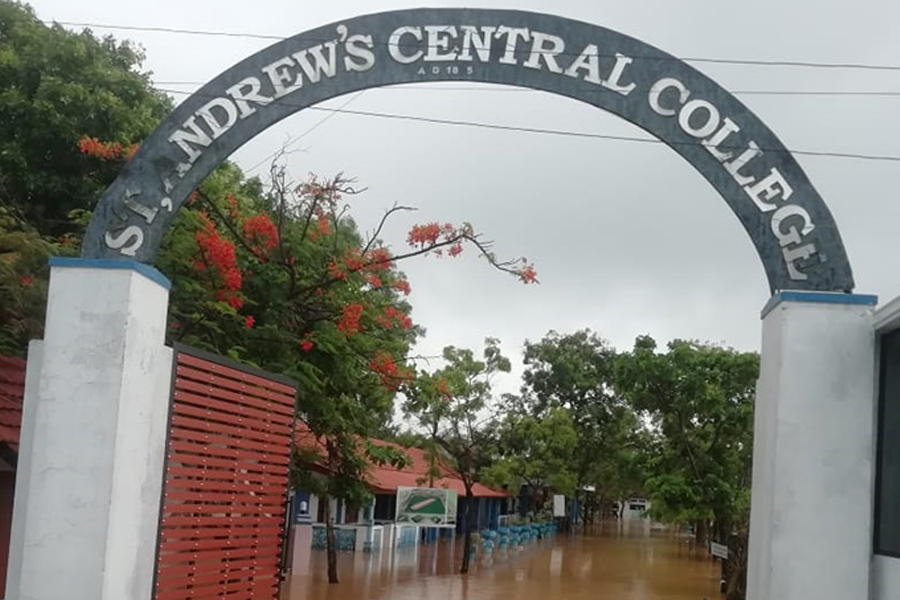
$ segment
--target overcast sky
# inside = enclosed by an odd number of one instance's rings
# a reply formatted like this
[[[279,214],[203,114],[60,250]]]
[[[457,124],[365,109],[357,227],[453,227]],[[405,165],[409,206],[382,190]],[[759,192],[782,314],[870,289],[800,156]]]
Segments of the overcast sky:
[[[538,340],[551,328],[565,333],[589,326],[624,350],[640,334],[649,333],[658,339],[691,338],[722,343],[743,350],[759,350],[759,311],[769,297],[767,282],[752,244],[727,205],[696,171],[664,145],[570,138],[337,115],[297,142],[288,162],[294,175],[348,173],[369,189],[353,213],[364,228],[372,228],[384,209],[395,202],[419,207],[418,214],[396,219],[384,237],[398,249],[413,221],[469,221],[494,242],[500,255],[524,255],[537,266],[542,285],[527,287],[473,259],[427,259],[402,265],[412,281],[413,318],[429,330],[420,352],[436,355],[444,345],[479,347],[484,336],[500,337],[507,353],[517,359],[524,340]],[[900,65],[900,3],[895,0],[791,0],[726,3],[716,0],[606,2],[595,0],[467,0],[470,7],[532,10],[587,21],[634,36],[676,56]],[[365,0],[320,2],[159,0],[139,3],[104,0],[33,0],[31,4],[44,20],[237,32],[287,36],[359,14],[424,6],[455,6],[439,2]],[[878,294],[883,304],[900,293],[900,163],[797,156],[835,216],[851,260],[859,292]],[[532,91],[452,89],[377,89],[327,103],[362,110],[540,128],[638,136],[646,135],[617,117],[561,97]],[[738,95],[792,149],[900,156],[900,97]],[[191,91],[228,67],[272,42],[263,40],[120,31],[112,32],[144,45],[148,67],[160,88]],[[900,91],[900,72],[697,64],[700,69],[731,91]],[[326,113],[305,110],[254,139],[232,158],[248,169],[289,140],[320,122]],[[500,384],[504,392],[519,387],[513,376]]]

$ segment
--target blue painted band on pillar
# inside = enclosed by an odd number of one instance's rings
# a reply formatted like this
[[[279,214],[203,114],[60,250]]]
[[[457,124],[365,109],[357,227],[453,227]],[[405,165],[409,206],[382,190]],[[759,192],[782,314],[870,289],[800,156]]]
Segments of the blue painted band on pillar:
[[[877,306],[878,298],[874,295],[805,291],[781,291],[771,297],[761,312],[761,318],[764,318],[782,302],[791,302],[847,305],[870,306]]]
[[[155,268],[149,265],[132,260],[100,259],[64,257],[50,257],[49,261],[50,267],[71,268],[104,269],[123,269],[132,270],[144,276],[168,290],[172,287],[171,281]]]

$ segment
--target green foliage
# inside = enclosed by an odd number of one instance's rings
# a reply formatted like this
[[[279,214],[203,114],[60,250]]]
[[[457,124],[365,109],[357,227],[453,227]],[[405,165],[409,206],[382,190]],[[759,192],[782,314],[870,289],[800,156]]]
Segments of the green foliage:
[[[587,485],[594,485],[601,497],[620,498],[641,489],[644,446],[646,441],[635,413],[623,399],[614,393],[612,385],[616,353],[607,342],[588,329],[565,335],[551,332],[538,343],[526,343],[524,360],[526,367],[522,397],[512,401],[521,418],[543,420],[561,410],[569,415],[576,440],[567,459],[557,461],[565,466],[566,476],[575,483],[566,489],[576,491]],[[554,469],[546,471],[545,485],[551,475],[557,481],[564,477]]]
[[[143,140],[171,109],[170,99],[150,86],[149,74],[141,71],[142,51],[129,42],[118,42],[112,37],[96,38],[88,31],[73,34],[60,26],[45,26],[25,4],[0,0],[0,200],[22,213],[40,234],[57,236],[74,231],[68,216],[73,209],[91,209],[102,191],[118,174],[120,166],[93,160],[79,152],[79,140],[85,135],[126,145]]]
[[[14,211],[0,207],[0,296],[3,300],[0,304],[0,355],[25,355],[29,340],[42,338],[49,271],[48,258],[57,255],[70,255],[75,253],[74,244],[67,238],[61,242],[44,238],[21,218],[17,218]]]
[[[748,507],[752,451],[753,402],[759,369],[759,355],[693,342],[677,340],[670,343],[666,352],[657,352],[655,340],[642,336],[636,342],[632,352],[621,355],[617,361],[616,378],[620,390],[638,410],[652,422],[655,441],[646,488],[652,500],[652,509],[659,517],[673,521],[696,520],[715,520],[720,526],[727,527],[745,517]]]
[[[433,467],[438,462],[451,468],[463,483],[467,498],[471,497],[474,484],[479,480],[482,472],[492,464],[493,433],[495,425],[489,411],[491,407],[493,377],[500,372],[508,373],[511,369],[510,361],[501,353],[499,340],[487,337],[481,360],[477,359],[473,351],[449,346],[444,349],[443,356],[446,366],[430,374],[422,374],[404,388],[407,399],[403,407],[407,415],[414,416],[429,433],[424,447]],[[468,512],[470,502],[466,502],[461,517],[462,526],[465,534],[461,573],[468,573],[470,556],[471,530]]]
[[[513,492],[526,485],[533,489],[549,488],[561,494],[573,495],[577,486],[576,474],[571,470],[572,458],[578,443],[578,437],[570,412],[563,408],[551,408],[542,416],[523,415],[513,412],[507,413],[497,428],[494,438],[501,458],[482,471],[482,479],[487,483],[496,487],[505,487]]]
[[[479,472],[490,464],[488,452],[492,431],[491,417],[484,412],[490,407],[492,378],[499,372],[509,372],[511,368],[509,359],[502,355],[498,339],[486,338],[482,360],[476,359],[473,350],[447,346],[442,354],[447,366],[431,374],[422,374],[413,385],[407,386],[407,400],[404,406],[406,413],[414,416],[430,433],[430,439],[436,446],[433,451],[444,454],[450,466],[459,476],[469,492],[479,476]]]

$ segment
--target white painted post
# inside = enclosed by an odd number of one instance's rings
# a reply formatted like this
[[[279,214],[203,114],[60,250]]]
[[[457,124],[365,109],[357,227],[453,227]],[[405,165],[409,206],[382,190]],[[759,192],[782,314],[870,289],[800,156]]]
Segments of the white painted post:
[[[804,597],[819,600],[868,600],[871,549],[874,452],[874,417],[875,343],[872,312],[877,299],[873,296],[799,292],[783,292],[773,297],[763,312],[762,354],[755,415],[754,452],[748,582],[748,600],[785,600]]]
[[[148,600],[151,596],[165,448],[172,354],[164,345],[169,282],[153,268],[134,262],[81,259],[52,259],[45,339],[30,352],[14,515],[6,600]]]

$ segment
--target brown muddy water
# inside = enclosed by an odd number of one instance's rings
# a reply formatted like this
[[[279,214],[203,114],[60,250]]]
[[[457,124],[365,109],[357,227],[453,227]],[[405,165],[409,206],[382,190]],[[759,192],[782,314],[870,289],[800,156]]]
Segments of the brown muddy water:
[[[559,534],[554,538],[533,543],[521,551],[504,554],[496,550],[492,559],[476,558],[469,576],[457,575],[461,543],[447,542],[423,546],[418,549],[378,554],[347,554],[339,556],[340,584],[327,584],[325,552],[314,552],[306,569],[292,575],[284,587],[283,600],[579,600],[584,599],[629,600],[721,600],[718,591],[719,565],[694,550],[689,542],[671,531],[640,522],[604,523],[585,534]]]

